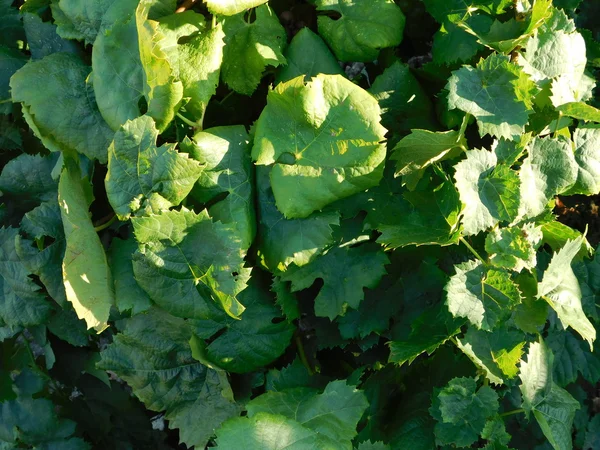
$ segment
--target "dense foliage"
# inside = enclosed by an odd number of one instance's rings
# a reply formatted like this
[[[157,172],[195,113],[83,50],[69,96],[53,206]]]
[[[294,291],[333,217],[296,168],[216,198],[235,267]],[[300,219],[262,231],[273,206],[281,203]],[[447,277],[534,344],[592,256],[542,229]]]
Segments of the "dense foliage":
[[[177,2],[173,0],[0,0],[0,448],[37,450],[218,448],[224,450],[361,450],[461,448],[559,450],[600,448],[600,415],[595,416],[600,359],[596,344],[600,290],[600,254],[588,242],[585,229],[575,230],[556,220],[553,210],[557,196],[600,194],[600,112],[594,90],[600,69],[600,4],[594,0],[357,0],[212,0]]]

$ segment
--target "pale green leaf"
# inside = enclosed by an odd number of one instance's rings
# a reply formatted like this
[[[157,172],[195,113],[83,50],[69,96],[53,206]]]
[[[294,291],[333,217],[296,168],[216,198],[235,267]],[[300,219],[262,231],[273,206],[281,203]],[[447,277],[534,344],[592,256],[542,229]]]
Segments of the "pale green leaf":
[[[267,2],[267,0],[205,0],[205,1],[210,12],[214,14],[229,16],[240,13],[248,9],[256,7]]]
[[[273,11],[266,5],[258,7],[255,11],[256,19],[253,23],[246,22],[242,13],[226,18],[223,25],[223,29],[225,33],[225,47],[223,51],[223,64],[221,70],[222,79],[232,90],[244,95],[251,95],[256,89],[267,66],[277,66],[287,63],[283,53],[286,43],[286,33]]]
[[[377,59],[380,49],[399,45],[402,41],[405,22],[405,17],[400,8],[391,0],[316,0],[317,11],[331,11],[339,13],[341,17],[335,20],[325,15],[319,15],[317,19],[319,33],[332,49],[339,60],[350,62],[358,61],[363,62],[369,62]]]
[[[294,37],[284,54],[288,64],[280,69],[276,79],[276,83],[288,81],[301,75],[305,75],[305,80],[308,81],[319,74],[343,75],[343,72],[338,62],[321,38],[307,27],[300,30]]]
[[[114,302],[114,294],[111,276],[103,246],[93,226],[89,211],[90,204],[85,191],[90,189],[87,180],[82,180],[79,168],[75,161],[66,158],[65,167],[61,173],[58,190],[58,200],[60,207],[66,242],[66,248],[62,266],[62,270],[67,300],[71,302],[79,318],[85,320],[88,328],[95,328],[98,334],[108,327],[107,323],[111,306]]]
[[[158,44],[164,52],[171,65],[175,78],[181,81],[183,85],[183,94],[186,111],[191,113],[200,124],[207,104],[216,91],[219,82],[220,68],[223,59],[224,33],[220,24],[213,28],[207,30],[204,23],[204,16],[191,11],[182,12],[159,19],[159,31],[164,37]],[[177,43],[181,38],[185,38],[182,43]]]
[[[467,159],[462,161],[455,166],[456,171],[455,176],[457,189],[460,195],[460,199],[464,206],[462,223],[463,223],[465,235],[473,235],[485,230],[501,221],[510,222],[516,218],[519,206],[518,192],[519,188],[519,182],[518,175],[509,166],[497,163],[497,155],[484,149],[467,151]]]
[[[293,292],[308,288],[314,283],[317,278],[322,279],[324,284],[315,300],[315,315],[323,317],[328,317],[332,320],[339,315],[344,315],[347,307],[356,309],[364,297],[363,287],[375,288],[386,273],[385,265],[389,263],[389,259],[379,246],[371,244],[367,244],[357,247],[335,247],[303,267],[292,266],[280,277],[284,281],[291,281]]]
[[[244,126],[229,126],[227,127],[217,127],[198,132],[193,137],[191,141],[185,139],[182,144],[182,149],[188,152],[190,156],[201,164],[201,173],[190,195],[196,200],[205,204],[211,202],[219,196],[226,194],[225,198],[209,206],[209,212],[212,218],[225,224],[231,224],[237,231],[241,241],[241,246],[245,249],[249,248],[252,243],[256,233],[256,215],[254,206],[253,183],[254,179],[250,151],[250,140]]]
[[[449,109],[457,108],[474,116],[477,120],[480,136],[488,134],[497,137],[512,139],[522,134],[531,112],[533,95],[536,89],[534,84],[520,67],[510,62],[510,58],[495,53],[485,59],[481,59],[476,67],[465,66],[454,72],[450,78],[446,87],[449,92],[448,99]]]
[[[356,428],[361,417],[369,405],[365,394],[342,380],[330,382],[321,394],[310,388],[302,387],[276,392],[268,392],[254,399],[246,405],[249,418],[261,413],[266,413],[282,415],[299,423],[303,426],[320,434],[327,436],[336,442],[347,445],[357,433]]]
[[[521,227],[495,228],[486,235],[485,246],[486,251],[490,256],[490,260],[493,265],[518,272],[524,269],[531,271],[535,268],[537,263],[536,252],[542,242],[543,235],[541,227],[537,227],[533,224],[525,224]]]
[[[452,276],[444,289],[447,293],[447,303],[449,311],[456,317],[462,317],[466,318],[479,329],[490,331],[501,324],[510,317],[513,308],[521,302],[521,294],[516,284],[512,281],[508,272],[496,269],[488,269],[478,261],[469,261],[455,266],[456,274]]]
[[[278,209],[288,218],[303,218],[333,202],[377,185],[382,177],[386,146],[382,144],[386,130],[379,124],[380,109],[375,99],[365,91],[348,80],[336,75],[319,75],[306,84],[301,77],[279,84],[269,93],[266,106],[257,122],[252,156],[258,165],[274,164],[271,174],[271,184]]]
[[[127,220],[133,213],[156,212],[178,205],[189,193],[200,175],[202,168],[200,164],[186,154],[177,152],[174,144],[167,144],[157,147],[158,132],[152,118],[148,116],[144,116],[127,122],[114,134],[114,139],[109,148],[108,171],[105,181],[106,190],[109,202],[121,220]]]
[[[106,12],[116,0],[96,0],[91,2],[86,0],[60,0],[51,4],[54,19],[58,28],[57,31],[60,36],[67,39],[72,39],[83,40],[88,44],[92,44],[95,40],[102,24],[102,20]]]
[[[560,105],[557,108],[558,111],[567,116],[581,120],[595,122],[600,122],[600,110],[594,107],[581,102],[571,102]]]
[[[303,219],[286,219],[277,208],[269,180],[270,168],[263,166],[256,167],[259,227],[257,251],[262,265],[273,272],[284,272],[289,265],[293,263],[297,266],[303,266],[311,262],[324,251],[326,247],[333,243],[333,233],[332,226],[339,224],[340,214],[334,211],[316,212]]]
[[[73,150],[104,163],[107,159],[107,150],[113,133],[99,112],[89,80],[90,69],[77,56],[67,53],[56,53],[34,62],[30,62],[20,69],[11,79],[11,85],[13,101],[23,102],[42,138],[47,137],[54,141],[61,150]]]
[[[538,285],[538,298],[544,298],[556,312],[559,319],[565,328],[570,326],[582,336],[589,344],[591,348],[596,337],[596,330],[585,314],[582,307],[580,286],[571,266],[572,261],[579,252],[581,248],[583,236],[572,241],[568,241],[553,257],[547,269],[544,273],[542,281]]]
[[[173,315],[186,318],[207,319],[220,312],[216,304],[220,305],[226,313],[235,318],[242,314],[244,307],[235,296],[245,288],[250,270],[244,267],[243,255],[245,251],[241,248],[240,241],[232,227],[218,222],[214,223],[205,211],[197,214],[182,207],[181,211],[165,211],[160,214],[132,218],[135,235],[140,247],[133,257],[133,266],[136,279],[139,284],[156,304]]]
[[[466,150],[466,141],[461,133],[457,131],[433,132],[426,130],[414,129],[409,135],[405,137],[394,147],[391,159],[396,161],[396,176],[403,175],[408,175],[420,170],[424,169],[436,162],[442,161],[451,155],[454,150]]]
[[[188,343],[192,333],[186,322],[155,309],[151,309],[148,313],[142,313],[126,321],[124,331],[116,335],[112,344],[102,352],[102,359],[98,367],[114,372],[131,386],[134,394],[152,411],[166,411],[165,417],[169,422],[170,427],[179,429],[181,440],[189,446],[204,447],[217,428],[227,419],[238,414],[239,409],[234,400],[233,395],[225,374],[206,367],[194,359]]]

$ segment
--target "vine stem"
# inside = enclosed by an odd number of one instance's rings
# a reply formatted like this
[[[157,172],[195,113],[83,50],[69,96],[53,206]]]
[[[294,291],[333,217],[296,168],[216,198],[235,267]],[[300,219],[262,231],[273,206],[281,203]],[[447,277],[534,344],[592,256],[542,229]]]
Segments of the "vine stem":
[[[459,239],[471,252],[474,256],[484,264],[488,264],[486,262],[472,246],[462,237],[459,238]]]
[[[514,410],[509,411],[499,414],[500,417],[504,417],[525,412],[523,408],[519,408]]]
[[[554,136],[552,137],[556,138],[557,136],[558,128],[559,130],[560,121],[563,115],[561,111],[559,111],[559,115],[557,119],[556,120],[556,124],[555,129],[553,134]]]
[[[194,5],[194,2],[195,4],[197,0],[185,0],[183,4],[174,12],[179,13],[180,13],[185,11]]]
[[[187,118],[178,112],[177,111],[176,115],[178,118],[188,125],[193,128],[198,128],[198,123],[196,123]]]
[[[95,227],[94,226],[94,231],[99,232],[109,227],[117,220],[117,216],[115,215],[113,215],[108,221],[102,224]]]
[[[300,359],[303,364],[306,368],[311,376],[314,375],[314,372],[308,361],[304,348],[301,337],[297,335],[296,334],[295,341]]]

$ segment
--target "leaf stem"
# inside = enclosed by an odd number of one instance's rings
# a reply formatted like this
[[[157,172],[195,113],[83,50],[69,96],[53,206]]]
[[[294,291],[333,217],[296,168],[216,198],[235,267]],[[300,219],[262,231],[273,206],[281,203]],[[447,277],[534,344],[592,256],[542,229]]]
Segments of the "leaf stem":
[[[212,29],[216,28],[217,24],[216,16],[214,13],[211,20],[211,27]]]
[[[188,125],[193,128],[198,128],[198,123],[192,121],[184,116],[178,112],[177,111],[176,115],[178,118]]]
[[[179,13],[180,13],[185,11],[194,5],[194,3],[198,0],[185,0],[183,4],[174,12]]]
[[[486,262],[472,246],[462,237],[459,238],[459,239],[471,252],[477,259],[481,261],[484,265],[487,264]]]
[[[94,231],[99,232],[111,226],[117,219],[117,217],[115,213],[108,221],[102,224],[95,227],[94,226]]]
[[[504,417],[516,414],[524,413],[525,412],[523,408],[519,408],[514,410],[513,410],[499,414],[500,417]]]
[[[308,361],[300,335],[296,334],[295,341],[300,359],[303,364],[306,368],[311,376],[314,375],[314,371],[310,365]]]
[[[553,136],[555,139],[557,136],[558,128],[560,123],[560,119],[561,119],[563,114],[561,113],[563,112],[559,111],[559,115],[557,119],[556,118],[556,123],[554,131]]]

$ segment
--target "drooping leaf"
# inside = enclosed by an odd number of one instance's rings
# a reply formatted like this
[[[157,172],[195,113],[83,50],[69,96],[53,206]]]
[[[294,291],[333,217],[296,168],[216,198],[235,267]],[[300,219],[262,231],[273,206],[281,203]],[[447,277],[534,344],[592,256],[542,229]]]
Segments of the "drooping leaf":
[[[102,359],[99,365],[102,369],[114,371],[133,388],[133,393],[152,411],[163,411],[172,428],[179,428],[181,440],[189,446],[204,447],[216,428],[229,418],[236,415],[239,410],[225,374],[206,367],[194,359],[188,343],[193,332],[185,321],[152,308],[148,313],[139,314],[128,320],[123,332],[116,335],[112,344],[102,352]]]
[[[203,350],[205,357],[222,369],[236,373],[244,373],[253,371],[269,364],[282,354],[288,346],[294,330],[290,323],[284,320],[274,303],[271,295],[263,288],[255,275],[250,280],[246,289],[239,294],[239,299],[246,308],[242,316],[242,320],[233,319],[223,313],[208,320],[202,320],[196,321],[196,334],[202,339],[211,339]]]
[[[107,159],[107,150],[113,133],[102,117],[97,107],[89,80],[90,69],[77,56],[67,53],[56,53],[46,57],[39,61],[30,62],[20,69],[11,79],[11,85],[13,101],[23,102],[33,123],[29,123],[37,132],[44,143],[44,138],[51,139],[60,150],[73,150],[104,163]],[[58,148],[49,147],[53,152]]]
[[[336,200],[344,198],[378,184],[382,176],[385,146],[381,144],[386,130],[379,124],[380,109],[374,98],[344,77],[328,75],[319,75],[305,84],[302,76],[278,85],[269,93],[266,106],[257,122],[252,156],[258,165],[274,164],[270,177],[277,208],[288,218],[303,218]]]
[[[327,246],[333,243],[333,234],[332,225],[339,225],[339,213],[334,211],[316,212],[303,219],[286,219],[277,208],[269,180],[270,168],[259,165],[256,169],[258,197],[258,214],[259,218],[258,231],[258,254],[264,266],[274,272],[284,272],[289,265],[293,263],[297,266],[304,266],[312,261],[325,250]]]
[[[568,242],[553,257],[547,269],[544,273],[542,281],[538,285],[538,298],[544,298],[556,312],[559,319],[565,328],[570,326],[576,331],[592,346],[596,336],[596,330],[585,314],[582,308],[580,286],[571,266],[572,261],[579,252],[581,248],[583,237]]]
[[[249,136],[243,126],[229,126],[212,128],[196,133],[191,141],[183,140],[182,149],[189,152],[190,156],[201,164],[201,173],[190,195],[196,200],[206,204],[223,194],[228,196],[209,207],[209,212],[212,218],[223,223],[232,225],[237,231],[241,241],[241,246],[245,249],[249,248],[253,241],[256,231],[256,215],[254,207],[254,198],[252,186],[254,179],[250,154]]]
[[[488,134],[494,137],[512,139],[522,134],[531,112],[533,95],[536,89],[534,84],[520,67],[510,62],[510,58],[497,54],[493,54],[485,59],[481,59],[475,68],[468,66],[463,67],[453,73],[448,82],[446,88],[449,92],[448,99],[449,109],[457,108],[474,116],[477,120],[479,132],[481,136]]]
[[[81,173],[76,162],[69,157],[61,174],[58,189],[58,198],[66,242],[65,255],[62,264],[62,272],[67,300],[71,302],[79,318],[85,320],[88,328],[95,328],[98,334],[107,328],[110,308],[114,303],[114,295],[111,276],[103,246],[95,230],[90,217],[89,208],[91,201],[87,197],[86,191],[89,187],[81,177]]]
[[[467,158],[456,165],[455,179],[460,198],[464,206],[462,223],[463,223],[465,235],[473,235],[485,230],[501,221],[510,222],[516,218],[519,206],[518,192],[519,186],[518,174],[505,164],[497,164],[496,154],[482,149],[467,151]]]
[[[291,266],[281,277],[282,281],[291,281],[293,292],[308,288],[312,285],[317,278],[322,279],[324,284],[315,300],[315,315],[323,317],[328,317],[332,320],[339,315],[344,315],[347,307],[356,309],[364,297],[363,287],[375,288],[386,271],[385,265],[389,263],[389,259],[379,246],[366,244],[358,247],[335,247],[309,264],[301,267]]]
[[[301,75],[305,75],[305,81],[308,81],[319,74],[343,75],[343,71],[335,58],[327,46],[319,36],[311,31],[308,27],[304,27],[296,34],[287,48],[284,54],[287,61],[287,65],[281,67],[277,76],[276,82],[286,82]]]
[[[521,185],[521,191],[519,209],[519,217],[528,218],[533,218],[545,211],[548,203],[555,195],[565,191],[574,184],[577,176],[577,165],[570,145],[566,140],[547,137],[534,139],[528,148],[528,156],[524,161],[519,174]]]
[[[115,134],[108,152],[108,171],[105,181],[106,190],[110,204],[121,220],[126,220],[133,214],[140,212],[157,212],[178,205],[189,193],[200,175],[202,169],[199,163],[185,154],[177,152],[174,144],[167,144],[157,147],[158,132],[152,118],[148,116],[143,116],[132,121],[126,122]]]
[[[399,45],[402,41],[405,22],[405,17],[400,8],[391,0],[316,0],[317,11],[330,11],[338,13],[342,16],[335,20],[325,15],[318,16],[318,28],[321,35],[332,49],[339,60],[348,61],[370,62],[376,59],[380,49]]]
[[[426,168],[436,162],[442,161],[451,154],[455,150],[466,150],[466,141],[461,133],[457,131],[437,132],[415,129],[409,135],[405,137],[394,147],[391,159],[396,161],[396,176],[403,175],[409,175],[415,172]]]
[[[278,66],[287,63],[283,53],[286,42],[284,29],[273,12],[268,6],[260,6],[255,10],[256,20],[248,24],[244,19],[244,12],[225,19],[223,27],[225,34],[225,47],[223,51],[223,64],[221,70],[222,79],[232,90],[244,95],[251,95],[256,89],[267,66]]]
[[[243,256],[245,250],[241,248],[239,238],[231,226],[212,221],[206,211],[197,214],[183,207],[180,211],[165,211],[160,214],[132,218],[135,235],[140,247],[133,257],[133,267],[136,280],[156,304],[173,315],[186,318],[208,319],[221,312],[215,303],[221,306],[226,313],[235,318],[242,314],[244,307],[235,296],[245,288],[250,270],[244,267]]]
[[[492,333],[478,330],[470,326],[463,339],[457,339],[458,346],[473,362],[477,366],[484,371],[488,380],[493,383],[498,385],[503,384],[508,380],[513,378],[517,375],[518,371],[517,365],[521,358],[524,351],[524,347],[526,343],[524,334],[516,331],[506,330],[501,329]]]
[[[347,446],[352,438],[357,435],[356,428],[362,415],[368,406],[367,398],[363,392],[348,384],[343,380],[337,380],[328,384],[322,393],[306,387],[289,389],[277,392],[268,392],[258,397],[247,404],[249,418],[261,413],[277,414],[296,421],[305,427],[330,438],[335,442]]]
[[[463,377],[453,379],[442,389],[435,394],[430,412],[436,421],[435,430],[436,440],[443,445],[455,444],[460,447],[469,446],[475,442],[484,429],[487,419],[497,414],[498,406],[498,396],[494,390],[488,386],[478,388],[475,379]]]
[[[562,450],[572,450],[571,430],[576,410],[580,408],[579,403],[566,391],[553,382],[552,371],[553,355],[544,342],[530,343],[526,361],[522,361],[520,375],[522,382],[520,387],[523,398],[523,408],[527,415],[533,413],[545,436],[555,449]]]
[[[469,261],[455,266],[456,274],[451,277],[446,287],[448,308],[455,317],[465,317],[480,330],[490,331],[503,323],[511,314],[513,308],[521,302],[521,294],[516,284],[512,281],[508,272],[492,268],[487,268],[478,261]]]
[[[138,314],[147,310],[152,306],[152,302],[146,293],[138,284],[134,275],[132,258],[138,247],[137,243],[131,236],[128,240],[123,240],[116,238],[112,240],[108,255],[114,284],[115,294],[115,305],[120,312],[131,311],[132,315]]]

